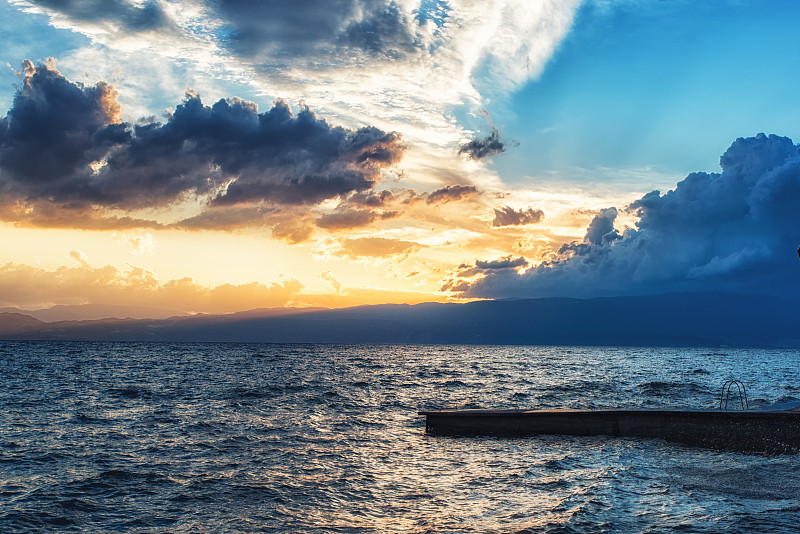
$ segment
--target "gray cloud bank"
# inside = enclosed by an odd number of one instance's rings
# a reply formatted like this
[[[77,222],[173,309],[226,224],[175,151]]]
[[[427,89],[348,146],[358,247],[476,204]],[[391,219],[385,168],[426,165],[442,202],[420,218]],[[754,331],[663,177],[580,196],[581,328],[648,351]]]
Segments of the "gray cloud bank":
[[[392,60],[423,51],[425,12],[414,13],[403,9],[393,0],[285,0],[272,0],[268,2],[254,2],[250,0],[201,0],[192,6],[206,13],[213,13],[223,24],[213,29],[213,33],[227,49],[241,57],[260,58],[273,64],[290,64],[309,57],[356,60],[364,56]],[[105,32],[181,34],[181,30],[171,14],[176,8],[166,9],[167,5],[153,0],[142,3],[123,0],[26,0],[30,4],[66,20]]]
[[[259,114],[255,104],[234,98],[220,100],[211,106],[203,105],[199,96],[190,92],[164,124],[149,119],[136,124],[120,122],[115,90],[102,82],[91,88],[68,81],[51,65],[36,66],[26,61],[24,80],[6,117],[0,119],[0,203],[24,202],[77,211],[100,207],[126,210],[169,205],[194,196],[208,195],[216,207],[264,202],[279,205],[305,205],[372,189],[380,179],[382,170],[400,160],[404,149],[399,135],[368,126],[353,131],[330,125],[304,106],[294,115],[286,102],[278,100],[270,110]]]
[[[636,225],[620,233],[613,227],[618,211],[614,208],[602,210],[591,223],[583,240],[562,246],[557,259],[532,268],[521,274],[511,269],[481,268],[481,264],[465,266],[441,288],[456,292],[461,296],[499,298],[560,296],[583,297],[655,294],[676,291],[717,291],[800,296],[800,264],[796,250],[800,244],[800,148],[787,137],[759,134],[755,137],[737,139],[720,159],[721,173],[692,173],[665,194],[653,190],[625,208],[639,216]],[[468,279],[478,273],[479,279]]]
[[[394,1],[376,0],[338,0],[332,4],[329,0],[306,0],[302,2],[279,0],[267,3],[253,2],[249,0],[222,0],[207,4],[215,7],[231,29],[231,50],[248,57],[295,58],[312,54],[334,57],[349,57],[355,51],[392,59],[397,59],[422,48],[418,32],[420,21],[408,16]]]
[[[150,31],[170,26],[169,17],[159,2],[153,1],[142,3],[132,3],[121,0],[32,0],[29,3],[66,16],[73,20],[104,25],[108,30],[117,31],[121,29],[134,33],[145,31]]]

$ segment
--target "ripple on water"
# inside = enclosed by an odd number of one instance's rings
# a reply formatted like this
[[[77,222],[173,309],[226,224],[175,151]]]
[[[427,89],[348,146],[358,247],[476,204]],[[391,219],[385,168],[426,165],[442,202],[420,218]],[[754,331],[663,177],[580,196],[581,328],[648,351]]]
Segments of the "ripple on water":
[[[721,353],[690,349],[543,347],[482,347],[0,342],[0,467],[0,532],[252,532],[363,533],[658,532],[792,532],[800,518],[800,482],[796,481],[798,458],[716,453],[652,440],[547,436],[527,439],[435,438],[424,434],[424,422],[416,410],[455,407],[495,408],[524,403],[527,407],[715,407],[722,382],[733,377],[749,377],[748,391],[757,406],[796,402],[800,381],[800,356],[797,351],[727,350]]]

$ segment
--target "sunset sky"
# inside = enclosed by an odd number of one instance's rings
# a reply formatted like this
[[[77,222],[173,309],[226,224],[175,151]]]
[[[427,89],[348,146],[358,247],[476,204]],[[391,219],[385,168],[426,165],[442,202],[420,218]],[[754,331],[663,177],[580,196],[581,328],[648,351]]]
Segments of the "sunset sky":
[[[550,296],[587,297],[707,290],[800,296],[800,77],[800,2],[793,0],[660,1],[656,0],[308,0],[282,1],[0,0],[0,244],[0,307],[40,308],[58,304],[110,303],[153,306],[189,312],[229,312],[261,307],[324,306]]]

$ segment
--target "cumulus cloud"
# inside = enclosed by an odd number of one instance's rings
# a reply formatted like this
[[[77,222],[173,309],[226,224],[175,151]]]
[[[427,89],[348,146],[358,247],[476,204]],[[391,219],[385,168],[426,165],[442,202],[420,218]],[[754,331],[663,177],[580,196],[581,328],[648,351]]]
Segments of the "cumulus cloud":
[[[124,128],[119,125],[119,108],[113,88],[102,82],[91,88],[72,83],[59,74],[53,62],[37,67],[27,60],[23,66],[25,74],[22,87],[17,91],[12,108],[0,122],[0,191],[18,191],[30,197],[53,196],[59,200],[72,198],[62,192],[70,188],[70,177],[80,171],[91,177],[93,172],[89,164],[101,158],[103,153],[115,144],[115,134],[124,134]]]
[[[608,244],[617,239],[621,239],[621,235],[618,230],[613,227],[619,211],[614,207],[601,209],[591,221],[586,233],[582,242],[576,242],[566,243],[559,248],[559,254],[589,255],[593,253],[598,245]]]
[[[254,283],[237,285],[225,284],[213,287],[204,286],[189,278],[160,281],[152,272],[136,267],[121,270],[111,265],[97,268],[90,266],[84,254],[74,250],[70,256],[79,264],[74,267],[60,267],[52,271],[21,264],[9,263],[0,266],[0,306],[38,307],[43,305],[92,303],[99,304],[120,304],[162,307],[166,309],[179,309],[187,311],[216,313],[238,311],[249,308],[285,306],[298,296],[303,287],[299,281],[292,279],[270,284]]]
[[[639,216],[635,226],[620,233],[613,225],[618,213],[615,208],[602,209],[592,221],[583,240],[563,246],[557,258],[529,269],[522,274],[509,270],[488,269],[486,264],[463,266],[444,284],[443,289],[467,297],[511,297],[635,295],[680,291],[727,291],[799,296],[800,292],[800,268],[796,251],[800,238],[800,148],[786,137],[760,135],[737,139],[720,159],[721,173],[692,173],[665,194],[653,190],[625,208]]]
[[[528,208],[527,210],[516,210],[509,206],[499,207],[494,209],[495,216],[492,222],[493,227],[517,226],[540,223],[544,219],[544,212],[539,209]]]
[[[598,245],[619,238],[619,233],[614,227],[614,222],[618,214],[617,208],[612,207],[603,209],[593,218],[588,228],[584,240],[593,245]]]
[[[303,105],[295,116],[286,101],[279,100],[267,112],[259,113],[255,104],[234,98],[220,100],[210,107],[203,104],[198,95],[190,92],[166,122],[121,123],[114,89],[101,82],[91,88],[68,81],[50,63],[36,67],[27,61],[23,86],[16,94],[12,109],[0,122],[0,193],[4,205],[22,205],[26,214],[40,210],[79,211],[85,214],[97,207],[127,210],[168,205],[192,197],[209,196],[214,206],[236,206],[258,203],[305,205],[372,189],[380,181],[382,170],[400,161],[404,148],[398,135],[366,126],[354,131],[330,125]],[[186,221],[186,226],[207,224],[209,217]],[[14,213],[6,207],[0,214]]]
[[[98,304],[156,307],[187,312],[216,313],[229,313],[248,309],[293,306],[312,306],[343,307],[384,302],[411,303],[430,302],[431,296],[429,292],[396,291],[379,289],[347,288],[337,286],[338,279],[330,273],[323,273],[320,278],[343,290],[336,293],[328,292],[320,294],[306,293],[303,284],[295,279],[282,279],[278,282],[266,283],[225,284],[216,286],[203,285],[190,278],[159,280],[153,272],[132,265],[122,270],[112,265],[93,267],[87,262],[83,264],[78,260],[87,258],[75,251],[76,266],[64,266],[49,270],[28,265],[12,263],[0,264],[0,307],[10,306],[32,309],[55,305]]]

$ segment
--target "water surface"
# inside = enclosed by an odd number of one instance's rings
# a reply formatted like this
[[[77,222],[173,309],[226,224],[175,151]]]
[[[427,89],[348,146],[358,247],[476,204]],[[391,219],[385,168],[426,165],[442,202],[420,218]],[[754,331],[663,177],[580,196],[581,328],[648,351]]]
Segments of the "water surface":
[[[548,436],[520,439],[427,437],[418,410],[458,407],[485,408],[716,408],[722,383],[733,377],[747,383],[751,407],[798,400],[800,393],[800,352],[783,350],[518,347],[0,342],[0,532],[300,532],[315,533],[598,532],[795,532],[800,518],[800,461],[796,455],[771,456],[702,450],[656,440]]]

